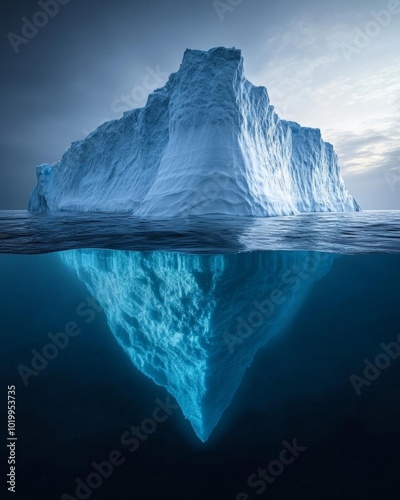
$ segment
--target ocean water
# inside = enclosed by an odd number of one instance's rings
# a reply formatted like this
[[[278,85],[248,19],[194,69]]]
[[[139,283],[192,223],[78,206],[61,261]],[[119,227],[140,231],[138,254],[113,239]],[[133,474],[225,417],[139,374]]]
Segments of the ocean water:
[[[399,253],[400,211],[375,211],[340,213],[319,213],[282,217],[260,218],[197,217],[177,218],[167,220],[141,219],[124,214],[57,212],[33,213],[25,211],[0,211],[0,252],[30,254],[51,252],[82,248],[98,248],[143,251],[159,250],[195,254],[216,254],[274,250],[335,252],[341,254],[374,253]]]
[[[395,498],[398,494],[400,430],[400,212],[366,212],[359,214],[319,214],[275,219],[139,221],[125,215],[87,214],[52,214],[32,215],[25,212],[0,213],[0,326],[1,338],[0,367],[4,401],[8,385],[16,386],[17,498],[23,500],[87,498],[112,500],[174,498],[178,500],[329,499]],[[2,411],[2,437],[8,425]],[[2,461],[7,455],[2,445]]]

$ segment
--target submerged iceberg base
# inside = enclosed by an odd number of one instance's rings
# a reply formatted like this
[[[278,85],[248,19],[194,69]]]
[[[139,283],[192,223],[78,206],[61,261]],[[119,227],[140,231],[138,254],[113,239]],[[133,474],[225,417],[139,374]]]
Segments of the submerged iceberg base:
[[[124,251],[90,250],[75,250],[61,254],[62,261],[75,271],[104,309],[111,331],[137,368],[159,385],[165,387],[178,403],[201,441],[207,440],[234,396],[246,369],[250,366],[257,351],[272,337],[283,331],[293,318],[314,283],[328,272],[334,259],[333,255],[310,252],[259,252],[229,255],[199,256],[160,252],[140,253]]]

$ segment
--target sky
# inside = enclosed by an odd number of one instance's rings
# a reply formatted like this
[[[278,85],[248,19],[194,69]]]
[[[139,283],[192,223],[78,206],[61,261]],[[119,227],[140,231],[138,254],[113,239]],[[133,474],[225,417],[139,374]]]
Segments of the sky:
[[[216,46],[236,47],[242,50],[247,78],[255,84],[265,86],[280,117],[311,127],[320,128],[324,139],[334,145],[347,187],[364,209],[400,209],[400,0],[338,0],[334,2],[321,0],[155,0],[149,2],[125,0],[54,0],[8,0],[2,3],[0,46],[1,73],[0,86],[1,111],[0,118],[0,209],[26,209],[30,194],[35,185],[35,165],[57,162],[72,142],[83,138],[104,121],[119,118],[126,109],[144,106],[148,93],[165,83],[170,73],[177,71],[186,48],[207,50]],[[47,9],[52,15],[42,16]]]

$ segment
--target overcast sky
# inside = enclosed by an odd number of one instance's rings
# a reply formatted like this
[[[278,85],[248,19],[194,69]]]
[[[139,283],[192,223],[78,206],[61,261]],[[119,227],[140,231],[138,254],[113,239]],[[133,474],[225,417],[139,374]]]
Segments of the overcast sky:
[[[10,1],[2,3],[0,52],[1,62],[0,97],[1,101],[1,134],[0,209],[25,209],[31,192],[35,185],[35,165],[57,161],[73,140],[79,140],[104,121],[120,117],[126,108],[142,106],[151,86],[162,86],[168,74],[177,71],[185,48],[207,49],[220,45],[242,49],[247,78],[255,84],[266,86],[280,117],[322,129],[324,139],[334,144],[348,188],[364,209],[400,209],[400,1],[318,0],[223,0],[216,6],[212,0],[168,0],[147,2],[131,0],[64,0],[57,13],[36,33],[23,33],[24,18],[38,23],[46,23],[39,1]]]

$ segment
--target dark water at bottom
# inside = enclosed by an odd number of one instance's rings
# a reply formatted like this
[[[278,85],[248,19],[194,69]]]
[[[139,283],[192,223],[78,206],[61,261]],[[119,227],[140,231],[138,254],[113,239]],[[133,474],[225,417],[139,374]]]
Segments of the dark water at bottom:
[[[61,254],[30,256],[2,255],[0,261],[1,388],[5,402],[7,385],[16,385],[17,499],[87,498],[112,500],[173,498],[178,500],[273,499],[335,499],[397,498],[400,463],[400,357],[397,352],[400,330],[400,255],[368,255],[344,256],[297,252],[262,252],[225,256],[197,256],[151,252],[147,253],[85,250]],[[154,410],[168,399],[168,384],[171,393],[178,394],[197,427],[205,442],[200,439],[191,424],[175,406],[165,420],[154,424]],[[34,374],[20,367],[32,368],[33,349],[41,355],[50,341],[49,333],[65,332],[66,326],[71,334],[66,348],[46,351],[48,357]],[[120,463],[106,479],[95,475],[94,463],[108,461],[113,450]],[[141,435],[135,440],[126,436],[132,425],[141,427]],[[76,478],[93,487],[77,489]],[[299,452],[281,452],[297,443]],[[2,440],[6,430],[6,420],[1,418]],[[151,360],[142,348],[150,345]],[[6,491],[3,474],[1,489]],[[4,464],[5,444],[1,451]],[[212,428],[208,439],[206,427]]]

